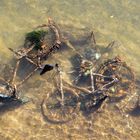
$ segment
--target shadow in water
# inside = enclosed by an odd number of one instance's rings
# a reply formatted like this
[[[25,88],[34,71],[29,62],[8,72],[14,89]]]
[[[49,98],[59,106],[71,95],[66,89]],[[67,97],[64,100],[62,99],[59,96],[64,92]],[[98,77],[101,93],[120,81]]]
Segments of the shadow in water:
[[[19,66],[17,73],[17,76],[22,80],[33,71],[36,67],[36,66],[32,64],[24,58],[23,58],[20,63]]]
[[[139,117],[140,115],[140,106],[136,106],[134,109],[129,112],[130,115],[135,117]]]
[[[65,99],[64,106],[61,105],[61,103],[55,101],[54,103],[47,103],[47,106],[49,107],[42,106],[45,105],[45,98],[41,103],[41,113],[43,117],[43,119],[47,122],[54,124],[62,124],[67,123],[73,120],[77,115],[75,115],[79,112],[83,112],[81,113],[86,117],[90,115],[90,114],[95,112],[100,108],[101,108],[104,102],[107,98],[108,96],[103,95],[102,92],[98,91],[97,93],[93,94],[82,94],[78,96],[80,97],[74,96],[76,97],[70,98],[70,99],[65,96]],[[56,113],[60,113],[63,117],[67,117],[64,120],[55,120],[53,116],[57,116]],[[60,110],[60,108],[65,110],[62,110],[66,112],[66,115],[64,115],[64,112],[59,112]],[[54,96],[53,95],[53,100],[50,101],[54,101],[56,97]],[[50,114],[53,115],[50,118]],[[69,117],[69,119],[67,119],[68,115]],[[47,112],[52,111],[49,113]],[[50,107],[51,105],[52,107],[52,108]],[[71,107],[71,112],[70,110]],[[57,117],[55,118],[57,119]]]
[[[95,112],[99,109],[103,107],[102,106],[105,101],[108,97],[108,96],[103,95],[103,96],[99,94],[99,95],[95,93],[97,95],[90,94],[85,96],[84,99],[81,100],[80,111],[82,111],[83,115],[86,116],[90,115],[90,114]]]
[[[49,119],[49,118],[45,113],[43,107],[44,102],[45,100],[43,98],[43,102],[42,100],[40,107],[41,105],[41,113],[43,117],[44,121],[48,122],[55,125],[58,124],[64,124],[70,121],[71,120],[65,121],[57,121]]]
[[[140,95],[138,95],[138,98],[134,108],[128,112],[131,116],[136,117],[140,117]],[[138,90],[138,92],[140,92],[140,86],[139,88],[140,84],[140,80],[138,79],[136,79],[136,87]],[[138,94],[139,94],[140,93],[138,93]]]
[[[115,96],[117,97],[109,97],[109,99],[108,103],[115,103],[119,102],[124,99],[125,99],[127,95],[123,95],[119,97]]]
[[[135,106],[132,110],[128,112],[131,116],[138,117],[140,117],[140,99],[139,101],[140,98],[138,98],[138,101],[137,101]]]
[[[0,114],[3,114],[9,111],[15,110],[17,108],[24,104],[26,103],[24,103],[20,100],[12,99],[8,99],[10,100],[0,103]]]

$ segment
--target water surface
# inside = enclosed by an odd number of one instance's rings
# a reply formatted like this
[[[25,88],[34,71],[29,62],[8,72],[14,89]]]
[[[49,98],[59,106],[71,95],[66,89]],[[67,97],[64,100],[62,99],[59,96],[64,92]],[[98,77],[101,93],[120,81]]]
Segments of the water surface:
[[[57,23],[61,25],[61,29],[65,31],[65,27],[70,27],[68,31],[76,34],[78,30],[78,34],[82,33],[81,29],[94,31],[97,44],[101,44],[107,46],[109,42],[116,40],[121,44],[120,46],[113,55],[119,55],[132,67],[136,74],[137,80],[139,79],[140,67],[140,46],[139,48],[140,40],[139,38],[140,34],[140,17],[139,13],[140,7],[140,0],[123,0],[125,1],[117,0],[104,0],[100,1],[94,0],[86,0],[82,1],[78,0],[71,0],[67,1],[59,0],[60,1],[53,0],[49,1],[49,0],[1,0],[0,3],[0,49],[1,47],[0,56],[0,64],[11,63],[11,59],[14,61],[13,55],[7,48],[9,47],[17,49],[24,43],[24,35],[38,25],[45,23],[47,23],[47,19],[50,17]],[[108,104],[102,112],[93,114],[90,116],[86,117],[79,113],[76,119],[66,124],[60,125],[54,125],[44,120],[40,112],[40,105],[43,98],[48,92],[52,90],[52,83],[47,81],[51,79],[46,74],[45,77],[40,77],[36,74],[24,86],[20,92],[26,96],[34,100],[20,107],[16,107],[7,112],[1,113],[0,122],[1,125],[0,130],[0,140],[21,140],[28,139],[26,140],[66,139],[79,140],[77,139],[90,140],[102,139],[113,140],[138,140],[140,136],[140,126],[139,115],[135,116],[127,114],[123,115],[116,109],[113,108],[111,104]],[[64,53],[55,54],[53,59],[48,60],[48,63],[56,63],[57,61],[63,65],[64,69],[68,69],[66,65],[70,65],[69,58],[69,52],[65,51]],[[137,99],[136,97],[132,104],[133,108]]]

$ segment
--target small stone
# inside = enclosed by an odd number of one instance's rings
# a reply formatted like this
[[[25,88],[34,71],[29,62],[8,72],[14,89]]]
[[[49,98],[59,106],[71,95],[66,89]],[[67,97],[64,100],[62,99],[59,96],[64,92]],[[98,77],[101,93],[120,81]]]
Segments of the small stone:
[[[111,14],[110,18],[114,18],[113,14],[112,16]]]
[[[101,54],[99,53],[95,53],[95,57],[97,61],[101,56]]]

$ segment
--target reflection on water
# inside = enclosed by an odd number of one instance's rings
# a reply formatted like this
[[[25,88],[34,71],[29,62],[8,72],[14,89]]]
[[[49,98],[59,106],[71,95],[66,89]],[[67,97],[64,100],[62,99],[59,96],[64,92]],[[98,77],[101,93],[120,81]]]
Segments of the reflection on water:
[[[0,0],[0,50],[0,63],[2,64],[11,62],[14,66],[14,61],[13,56],[7,48],[11,47],[17,49],[23,44],[25,34],[30,31],[39,24],[46,23],[48,17],[52,17],[55,21],[61,25],[61,27],[68,39],[72,40],[76,47],[80,45],[87,47],[83,40],[85,36],[88,36],[88,32],[92,30],[95,32],[96,39],[98,46],[106,46],[110,41],[116,40],[121,45],[110,55],[114,56],[118,54],[135,70],[137,79],[139,79],[140,65],[139,61],[140,51],[139,45],[140,41],[139,37],[140,35],[140,17],[139,13],[140,7],[140,0],[134,0],[133,1],[127,0],[123,1],[107,0],[98,1],[94,0],[88,0],[82,1],[78,0],[64,1],[61,0],[57,1],[53,0],[49,1],[45,0],[24,0],[26,1],[18,0]],[[124,140],[138,140],[140,136],[139,115],[135,115],[134,118],[132,114],[136,113],[135,110],[139,107],[135,106],[138,98],[134,98],[129,107],[135,107],[130,114],[122,115],[123,114],[114,108],[114,104],[107,104],[104,109],[99,112],[96,112],[86,117],[79,113],[75,120],[69,122],[69,123],[61,125],[54,125],[44,120],[41,114],[40,105],[43,97],[53,90],[52,78],[48,75],[54,75],[54,72],[48,72],[45,76],[41,77],[36,73],[21,89],[21,94],[34,100],[22,106],[17,106],[1,114],[0,121],[1,126],[0,129],[0,139],[5,140],[5,139],[9,140],[14,139],[18,140],[21,139],[38,140],[53,139],[91,139]],[[69,71],[71,66],[70,60],[74,52],[70,50],[63,50],[63,52],[59,52],[48,59],[47,63],[55,64],[56,62],[61,64],[64,70]],[[80,40],[77,44],[74,42],[75,38]],[[0,74],[4,77],[2,70]],[[64,77],[68,80],[71,80],[66,76]]]

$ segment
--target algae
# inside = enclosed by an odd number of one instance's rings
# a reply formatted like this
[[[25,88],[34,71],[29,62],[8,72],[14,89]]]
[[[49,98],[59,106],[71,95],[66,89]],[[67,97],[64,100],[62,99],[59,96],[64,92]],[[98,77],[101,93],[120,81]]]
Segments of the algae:
[[[41,49],[42,43],[44,39],[47,34],[47,31],[41,30],[36,30],[38,31],[33,31],[26,34],[25,37],[25,41],[28,42],[28,41],[32,43],[33,44],[35,44],[35,47],[33,47],[37,50],[42,49],[42,47]]]

